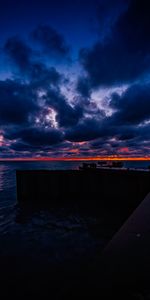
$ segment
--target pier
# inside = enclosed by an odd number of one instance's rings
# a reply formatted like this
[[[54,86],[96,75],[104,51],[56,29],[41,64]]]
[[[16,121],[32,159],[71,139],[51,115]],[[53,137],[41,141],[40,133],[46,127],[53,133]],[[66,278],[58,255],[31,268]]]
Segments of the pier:
[[[150,296],[150,233],[150,172],[134,170],[114,170],[100,169],[98,170],[76,170],[46,171],[42,170],[36,171],[16,171],[17,185],[17,195],[18,203],[22,205],[29,203],[41,205],[46,204],[49,206],[61,205],[62,207],[75,205],[74,203],[85,211],[87,209],[98,214],[103,207],[112,214],[117,213],[120,218],[116,232],[98,257],[94,264],[90,265],[80,280],[65,288],[62,296],[74,299],[80,296],[89,296],[95,300],[98,294],[103,299],[111,299],[115,296],[115,299],[149,299],[147,298],[137,298],[147,291],[146,295]]]
[[[80,170],[30,170],[19,170],[16,172],[17,186],[17,198],[19,203],[26,203],[43,204],[45,203],[49,205],[58,204],[71,204],[76,203],[80,206],[87,207],[95,207],[97,211],[101,206],[110,207],[115,207],[120,208],[129,213],[133,211],[141,202],[150,191],[150,172],[131,170],[130,171],[124,170],[114,170],[101,169],[97,170],[90,170],[84,171]]]

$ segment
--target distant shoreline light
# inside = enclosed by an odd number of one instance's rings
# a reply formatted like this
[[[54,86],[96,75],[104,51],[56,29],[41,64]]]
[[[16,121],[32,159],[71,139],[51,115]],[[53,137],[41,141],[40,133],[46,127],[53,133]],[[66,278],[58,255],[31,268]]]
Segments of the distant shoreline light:
[[[121,157],[113,156],[109,157],[110,156],[106,157],[73,157],[75,158],[67,157],[60,157],[56,158],[50,157],[34,157],[30,158],[26,157],[22,158],[0,158],[0,162],[7,161],[94,161],[107,160],[111,161],[115,160],[120,161],[150,161],[150,157]]]

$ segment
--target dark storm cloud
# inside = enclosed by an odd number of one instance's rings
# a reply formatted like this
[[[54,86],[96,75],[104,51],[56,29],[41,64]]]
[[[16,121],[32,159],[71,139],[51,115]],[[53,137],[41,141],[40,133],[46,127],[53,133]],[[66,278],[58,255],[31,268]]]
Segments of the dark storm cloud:
[[[11,148],[15,149],[16,150],[28,151],[33,149],[37,150],[38,149],[44,149],[44,147],[52,145],[54,145],[61,142],[63,139],[63,134],[58,130],[52,128],[46,129],[42,128],[30,127],[31,128],[21,130],[15,133],[18,139],[18,141],[14,143],[13,143]]]
[[[24,76],[30,80],[35,85],[33,86],[38,88],[42,87],[43,88],[48,86],[51,84],[55,85],[59,84],[62,78],[62,75],[53,67],[49,67],[49,68],[43,63],[39,57],[38,60],[35,53],[37,53],[29,47],[25,42],[16,37],[14,38],[9,38],[4,47],[4,51],[10,58],[13,61],[20,72],[20,77],[24,77]]]
[[[134,125],[134,124],[138,124],[146,120],[150,120],[150,86],[149,84],[147,85],[134,85],[132,86],[120,96],[117,94],[113,94],[110,102],[110,106],[114,109],[118,111],[112,115],[112,120],[115,124],[115,122],[119,124],[124,124],[128,123]]]
[[[32,34],[32,36],[33,40],[39,43],[44,51],[51,57],[52,56],[58,56],[64,58],[65,58],[69,57],[70,49],[65,40],[63,36],[50,26],[40,26],[34,30]]]
[[[48,145],[40,145],[28,144],[21,141],[16,141],[11,144],[10,149],[15,150],[13,151],[20,153],[18,152],[23,153],[23,152],[27,153],[34,154],[34,153],[39,154],[44,154],[42,155],[46,156],[50,155],[47,152],[51,150],[54,152],[55,155],[55,153],[57,154],[58,150],[57,152],[57,148],[56,146],[56,150],[54,146],[56,145],[55,143],[52,149],[51,149],[52,145],[51,144],[47,146]]]
[[[87,118],[82,120],[81,121],[81,122],[75,126],[70,129],[66,130],[66,134],[65,136],[66,140],[73,141],[71,142],[76,142],[89,141],[98,138],[101,134],[101,123],[93,118],[94,119]]]
[[[128,9],[122,14],[120,16],[116,22],[111,32],[111,35],[104,40],[100,40],[90,49],[82,49],[80,52],[80,60],[84,68],[87,73],[87,77],[90,82],[92,87],[105,86],[110,86],[122,83],[125,83],[133,81],[147,74],[150,69],[150,17],[149,18],[150,5],[149,1],[131,0]]]
[[[14,142],[13,142],[10,147],[10,149],[11,149],[17,152],[28,152],[32,153],[34,151],[39,150],[39,145],[38,147],[36,146],[31,145],[18,141]]]
[[[102,118],[97,119],[93,117],[94,118],[85,118],[81,119],[79,123],[75,126],[66,130],[65,132],[65,136],[66,140],[73,142],[78,142],[95,140],[100,138],[104,141],[115,136],[119,136],[118,137],[127,131],[131,132],[132,129],[124,126],[119,127],[117,122],[115,118]]]
[[[107,0],[103,1],[98,1],[97,4],[97,17],[98,25],[99,25],[97,29],[99,36],[102,40],[109,36],[110,35],[115,24],[121,14],[123,14],[123,12],[125,12],[128,7],[130,0]]]
[[[12,60],[20,69],[23,73],[28,69],[31,63],[31,59],[32,51],[30,47],[26,45],[24,41],[23,41],[18,37],[12,37],[8,39],[6,43],[5,42],[4,50]]]
[[[118,154],[128,155],[130,150],[130,155],[148,153],[150,146],[150,127],[149,123],[150,117],[150,85],[143,82],[150,70],[150,21],[149,14],[150,4],[146,0],[108,1],[99,1],[98,15],[99,19],[98,40],[91,48],[80,50],[80,61],[84,67],[81,73],[76,62],[69,70],[67,60],[70,56],[70,50],[63,36],[50,26],[40,26],[32,32],[32,39],[25,41],[25,38],[13,37],[8,39],[4,47],[4,51],[14,64],[11,65],[13,78],[18,78],[13,80],[0,81],[0,144],[2,155],[9,153],[13,155],[32,155],[37,154],[45,156],[50,152],[55,156],[60,155],[66,155],[70,156],[85,155],[92,156]],[[108,116],[106,111],[100,109],[104,101],[102,92],[99,100],[94,98],[94,89],[102,86],[111,87],[128,83],[126,91],[121,94],[114,93],[110,95],[105,107],[112,111],[112,115]],[[54,65],[61,69],[64,74],[60,74]],[[74,65],[75,71],[71,70]],[[74,77],[76,71],[77,78]]]
[[[0,124],[11,124],[9,123],[19,124],[27,122],[30,115],[37,112],[39,109],[35,96],[31,89],[26,85],[21,84],[16,81],[8,80],[4,81],[0,81]]]
[[[34,63],[30,64],[30,67],[28,71],[28,75],[30,79],[31,83],[34,88],[40,89],[47,89],[51,86],[50,85],[58,86],[61,82],[63,79],[63,75],[62,75],[53,67],[47,68],[43,63],[37,62],[38,63]]]
[[[86,110],[84,106],[78,104],[74,107],[70,106],[65,97],[60,93],[59,89],[53,89],[49,88],[46,95],[43,96],[45,103],[44,108],[38,106],[36,96],[32,91],[30,85],[24,85],[11,81],[1,82],[0,93],[4,97],[5,101],[0,102],[0,113],[1,127],[3,131],[4,138],[10,142],[10,149],[17,151],[23,151],[35,153],[33,151],[56,151],[50,147],[57,144],[64,154],[67,150],[62,149],[61,143],[65,141],[69,141],[68,145],[68,154],[72,147],[70,143],[74,142],[93,141],[85,150],[79,148],[81,154],[86,153],[91,153],[87,151],[93,151],[93,155],[98,155],[97,151],[106,151],[107,154],[113,154],[120,149],[132,148],[135,151],[136,146],[140,148],[142,143],[149,140],[149,126],[144,121],[149,120],[150,114],[150,90],[149,85],[134,85],[126,90],[122,95],[112,94],[110,105],[115,111],[110,117],[106,117],[101,111],[92,112],[91,117],[85,117],[84,114]],[[56,119],[59,125],[58,129],[54,129],[50,121],[45,121],[49,108],[53,108],[57,114]],[[36,117],[40,120],[39,124],[34,123]],[[12,102],[9,104],[10,98]]]
[[[49,90],[46,96],[46,104],[53,108],[57,113],[56,119],[59,124],[60,127],[67,127],[71,126],[76,125],[82,116],[83,114],[83,109],[81,105],[77,105],[73,107],[68,103],[66,98],[57,90],[52,89],[50,90]]]
[[[51,145],[56,144],[61,141],[62,141],[62,133],[58,130],[50,128],[49,129],[37,128],[30,128],[26,130],[22,130],[21,137],[23,141],[32,145],[38,146]]]
[[[31,126],[26,127],[20,126],[12,128],[10,127],[3,131],[3,135],[6,141],[9,142],[9,148],[7,145],[7,152],[12,152],[12,156],[16,154],[18,156],[20,152],[21,157],[22,156],[33,155],[37,154],[46,156],[48,151],[52,151],[57,153],[57,148],[61,148],[60,144],[63,147],[65,147],[63,141],[63,133],[58,130],[53,128],[48,127],[50,128],[36,127],[31,125]]]
[[[89,141],[93,141],[93,149],[97,149],[103,147],[108,149],[120,147],[130,147],[132,143],[137,144],[139,148],[141,142],[150,138],[149,129],[149,125],[146,125],[146,122],[150,120],[150,87],[148,84],[142,85],[137,85],[137,84],[128,88],[122,95],[116,94],[112,94],[110,104],[110,106],[114,111],[112,115],[107,117],[102,114],[100,118],[100,112],[91,118],[82,118],[75,127],[74,125],[66,131],[65,138],[70,141],[74,142]]]
[[[77,82],[77,92],[79,92],[82,96],[86,98],[90,98],[91,90],[89,81],[86,79],[88,78],[80,77]]]
[[[21,71],[24,75],[25,71],[30,72],[32,71],[31,67],[33,68],[37,66],[36,60],[40,66],[40,64],[44,57],[44,53],[39,52],[33,44],[32,43],[32,47],[28,45],[25,41],[18,36],[14,36],[9,38],[6,42],[4,46],[4,51],[11,59]],[[69,48],[66,43],[64,37],[55,30],[48,26],[38,26],[40,27],[36,28],[32,34],[33,39],[39,43],[42,47],[42,48],[45,52],[45,54],[47,53],[51,58],[54,56],[64,58],[69,58],[69,54],[70,52]]]
[[[133,129],[135,129],[136,136],[135,134],[134,138],[129,140],[123,141],[124,145],[128,147],[128,148],[133,150],[135,154],[137,152],[139,152],[141,156],[142,154],[146,155],[149,155],[150,151],[150,124],[145,124],[145,125],[138,127],[137,126]],[[121,140],[120,142],[122,142]]]
[[[150,129],[150,125],[145,125],[139,128],[136,126],[129,126],[125,128],[125,127],[120,128],[120,132],[119,133],[119,128],[114,131],[114,135],[110,136],[106,136],[90,142],[89,145],[89,149],[90,149],[96,154],[94,155],[99,155],[100,153],[108,155],[114,155],[118,154],[118,155],[122,154],[124,156],[136,156],[146,154],[144,155],[149,154],[150,148],[150,141],[149,143],[150,135],[149,136]],[[126,131],[127,135],[122,138],[121,136],[122,132]],[[128,135],[130,131],[131,134],[133,135]]]

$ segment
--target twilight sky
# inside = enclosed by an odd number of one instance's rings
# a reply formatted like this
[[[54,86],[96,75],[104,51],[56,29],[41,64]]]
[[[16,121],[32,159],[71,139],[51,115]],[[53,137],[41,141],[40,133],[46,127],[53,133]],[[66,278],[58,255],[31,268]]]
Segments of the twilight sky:
[[[150,156],[150,3],[146,0],[78,0],[74,1],[66,0],[1,0],[0,21],[0,158],[41,157],[95,157],[99,156],[144,157]]]

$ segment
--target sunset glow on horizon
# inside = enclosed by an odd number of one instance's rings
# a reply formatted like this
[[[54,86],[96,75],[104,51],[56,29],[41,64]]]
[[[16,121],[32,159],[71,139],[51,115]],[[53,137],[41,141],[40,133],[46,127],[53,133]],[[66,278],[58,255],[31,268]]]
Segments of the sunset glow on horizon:
[[[111,161],[150,161],[150,157],[120,157],[114,156],[116,157],[73,157],[75,158],[69,157],[59,157],[55,158],[49,157],[34,157],[14,158],[6,158],[0,159],[0,161],[104,161],[108,160]]]

